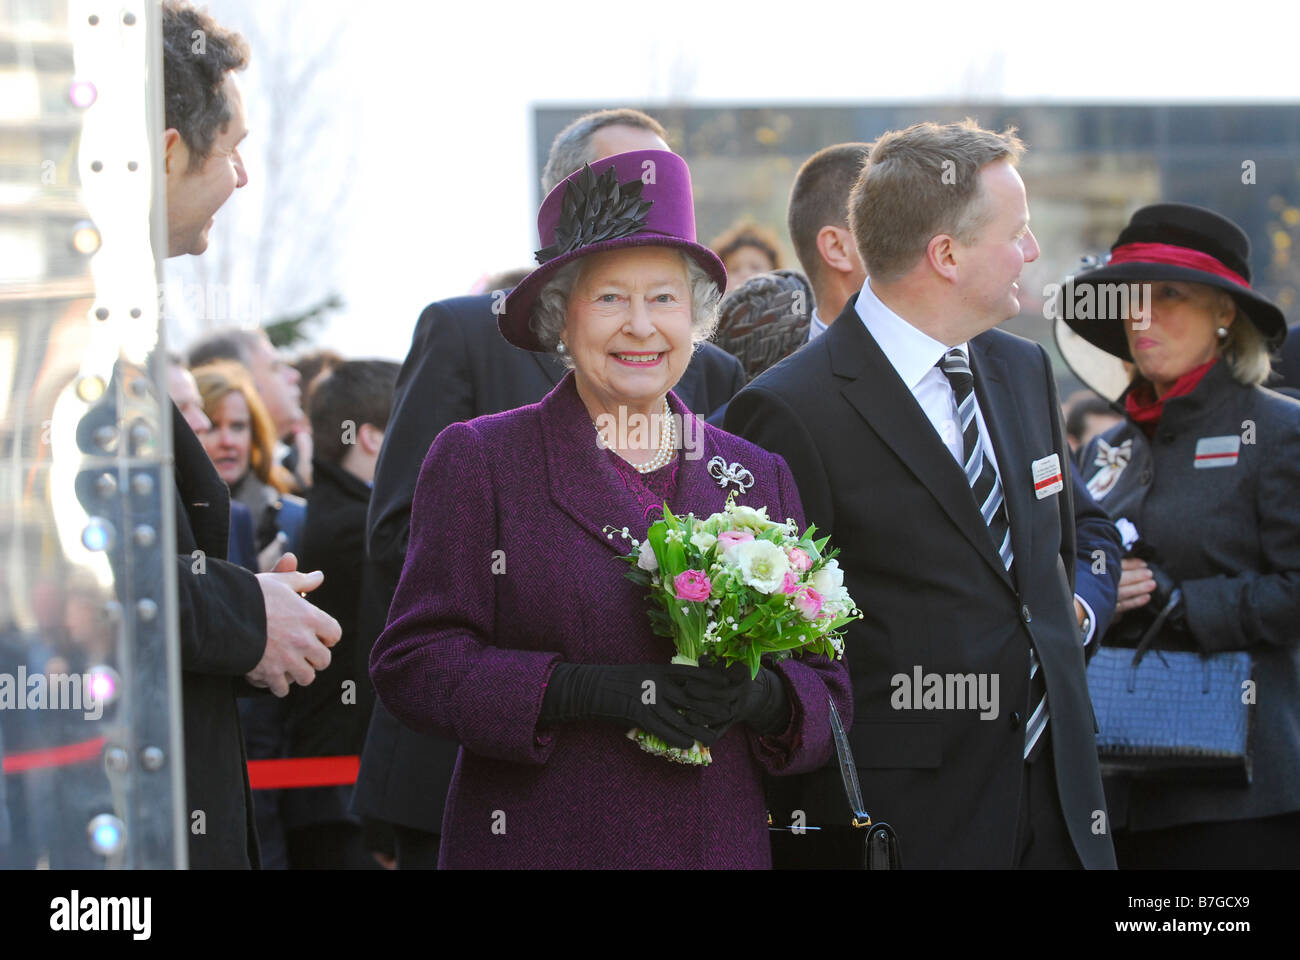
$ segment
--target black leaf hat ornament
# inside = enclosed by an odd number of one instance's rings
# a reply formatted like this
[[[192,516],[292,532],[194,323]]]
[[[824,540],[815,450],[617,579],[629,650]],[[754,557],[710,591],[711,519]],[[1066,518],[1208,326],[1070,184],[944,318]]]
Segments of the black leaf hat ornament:
[[[560,219],[556,227],[555,242],[534,254],[538,263],[543,264],[561,255],[598,242],[621,238],[640,232],[646,225],[646,217],[654,202],[642,199],[643,181],[638,178],[622,184],[618,182],[616,169],[610,165],[597,177],[588,163],[577,176],[567,181]]]
[[[726,271],[716,253],[697,242],[690,172],[683,158],[666,150],[637,150],[598,159],[570,175],[548,193],[539,210],[537,221],[540,248],[535,255],[539,265],[509,292],[497,319],[499,330],[509,343],[526,350],[544,352],[550,348],[540,340],[533,326],[534,306],[542,290],[561,268],[578,259],[615,250],[658,247],[678,249],[702,269],[721,292],[726,286]]]

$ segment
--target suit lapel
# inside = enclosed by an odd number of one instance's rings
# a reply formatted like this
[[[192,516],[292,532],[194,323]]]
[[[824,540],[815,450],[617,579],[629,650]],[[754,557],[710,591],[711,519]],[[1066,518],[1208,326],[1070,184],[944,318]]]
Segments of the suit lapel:
[[[974,500],[964,474],[909,389],[862,322],[855,309],[856,295],[825,334],[835,376],[842,379],[841,393],[863,419],[935,499],[950,519],[1008,586],[1012,583],[996,552],[992,539]]]
[[[1031,561],[1030,476],[1027,446],[1017,404],[1005,363],[995,355],[986,339],[981,335],[970,342],[971,363],[979,406],[991,434],[990,440],[997,455],[998,471],[1008,512],[1015,570],[1027,570]]]

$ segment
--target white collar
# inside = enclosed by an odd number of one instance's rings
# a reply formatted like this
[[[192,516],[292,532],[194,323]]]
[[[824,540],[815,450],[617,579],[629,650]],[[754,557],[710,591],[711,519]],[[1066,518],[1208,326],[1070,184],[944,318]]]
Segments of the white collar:
[[[928,335],[898,315],[881,301],[872,288],[869,278],[864,283],[855,305],[856,311],[909,390],[914,392],[921,380],[942,358],[952,348]],[[956,345],[969,364],[968,343]]]

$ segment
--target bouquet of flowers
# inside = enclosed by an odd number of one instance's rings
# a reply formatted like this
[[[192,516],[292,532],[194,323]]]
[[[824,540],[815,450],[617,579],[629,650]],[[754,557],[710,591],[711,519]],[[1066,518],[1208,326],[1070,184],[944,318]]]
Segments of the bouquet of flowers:
[[[838,659],[843,653],[842,627],[861,616],[845,588],[834,550],[826,550],[828,538],[814,539],[815,525],[799,536],[794,520],[779,522],[767,518],[766,507],[756,509],[734,504],[734,491],[723,511],[701,520],[692,515],[677,517],[664,504],[663,519],[652,524],[643,543],[629,537],[626,527],[606,534],[618,533],[633,544],[631,553],[621,558],[631,565],[628,578],[648,588],[649,614],[654,633],[673,639],[677,652],[671,663],[697,665],[706,656],[728,665],[741,662],[757,677],[763,655],[781,659],[804,650]],[[627,734],[647,752],[687,764],[706,765],[711,762],[708,749],[697,742],[687,751],[669,745],[660,738],[635,728]]]

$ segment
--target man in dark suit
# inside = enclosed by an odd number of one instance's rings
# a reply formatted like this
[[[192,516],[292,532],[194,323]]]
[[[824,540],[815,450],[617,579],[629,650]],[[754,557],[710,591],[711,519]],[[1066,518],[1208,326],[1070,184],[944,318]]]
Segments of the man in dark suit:
[[[339,624],[302,598],[322,583],[321,573],[298,573],[293,555],[284,556],[274,572],[256,575],[226,560],[230,494],[180,409],[172,402],[177,578],[181,652],[181,703],[185,746],[186,810],[190,867],[250,867],[260,863],[245,756],[235,698],[238,689],[250,694],[249,685],[286,697],[291,683],[309,683],[330,661],[329,647],[339,640]],[[247,130],[234,72],[246,66],[249,51],[242,37],[221,27],[206,13],[178,1],[163,5],[164,82],[166,90],[165,165],[169,256],[204,253],[213,216],[235,190],[248,182],[237,148]],[[196,30],[205,36],[205,54],[194,54],[191,45]],[[105,408],[111,424],[117,411]]]
[[[376,568],[363,614],[373,637],[380,632],[403,566],[409,533],[411,503],[420,467],[434,438],[446,425],[538,402],[558,383],[566,370],[556,355],[531,353],[510,345],[498,332],[497,318],[506,290],[492,295],[456,298],[429,305],[421,315],[398,380],[394,406],[378,464],[368,520],[370,560]],[[377,703],[367,737],[354,800],[355,810],[364,817],[396,825],[398,866],[435,867],[443,809],[458,745],[404,728]],[[606,156],[639,149],[667,149],[663,127],[640,111],[621,109],[584,115],[556,136],[542,180],[545,193],[583,164]],[[699,346],[675,391],[691,411],[705,417],[737,392],[746,382],[740,362],[711,343]]]
[[[789,233],[803,270],[813,285],[816,306],[811,315],[807,340],[811,342],[827,330],[831,321],[842,312],[846,302],[861,289],[867,277],[849,225],[848,198],[871,151],[871,143],[851,142],[828,146],[813,154],[801,167],[792,186],[787,215]],[[1080,511],[1076,530],[1077,548],[1075,600],[1089,655],[1094,652],[1093,639],[1102,637],[1114,612],[1122,554],[1119,534],[1100,509]],[[1093,503],[1076,471],[1070,471],[1076,507]]]
[[[854,685],[855,719],[850,738],[871,813],[896,827],[907,866],[1114,866],[1086,683],[1081,612],[1072,604],[1076,545],[1068,454],[1050,362],[1042,347],[992,328],[1019,312],[1017,279],[1039,251],[1029,227],[1025,188],[1014,166],[1024,148],[1013,135],[984,131],[969,121],[943,126],[924,124],[880,137],[850,196],[850,223],[868,279],[825,334],[750,384],[729,405],[727,428],[785,457],[798,483],[806,516],[838,546],[846,584],[865,616],[848,630],[846,653]],[[809,824],[845,823],[843,791],[836,768],[798,779],[793,794],[774,798],[774,821],[802,810]],[[808,844],[803,863],[850,864],[852,840],[833,829],[793,839]]]

